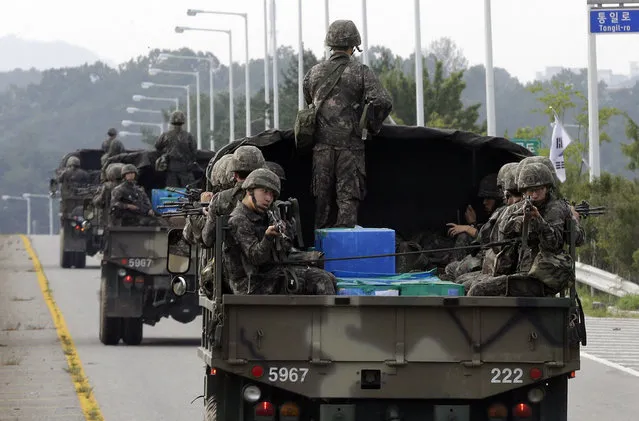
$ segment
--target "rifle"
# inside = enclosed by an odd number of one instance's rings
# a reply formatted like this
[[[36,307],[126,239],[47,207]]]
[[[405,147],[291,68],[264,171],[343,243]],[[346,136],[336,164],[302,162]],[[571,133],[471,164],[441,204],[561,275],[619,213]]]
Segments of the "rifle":
[[[597,216],[606,214],[606,206],[591,206],[587,201],[583,200],[578,206],[573,201],[572,205],[575,209],[581,216],[585,218],[589,216]]]
[[[287,227],[286,224],[283,219],[280,218],[274,211],[270,210],[268,212],[269,219],[269,223],[273,224],[278,232],[282,235],[283,238],[288,239],[288,236],[286,235],[286,231]]]
[[[177,188],[172,187],[168,187],[164,190],[178,194],[182,196],[189,202],[199,202],[201,194],[204,191],[201,189],[186,187],[185,191],[178,190]]]

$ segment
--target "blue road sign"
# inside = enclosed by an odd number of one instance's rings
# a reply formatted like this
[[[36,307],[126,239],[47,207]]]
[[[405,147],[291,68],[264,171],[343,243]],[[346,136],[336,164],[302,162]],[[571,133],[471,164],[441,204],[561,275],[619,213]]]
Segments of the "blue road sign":
[[[590,10],[590,33],[602,34],[613,33],[639,33],[639,9],[609,9],[597,8]]]

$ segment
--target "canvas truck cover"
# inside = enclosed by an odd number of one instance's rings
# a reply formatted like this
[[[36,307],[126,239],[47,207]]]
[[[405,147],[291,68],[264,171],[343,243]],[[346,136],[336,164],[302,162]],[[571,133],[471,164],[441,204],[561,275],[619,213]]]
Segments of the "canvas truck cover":
[[[384,125],[379,134],[366,142],[366,197],[360,206],[358,223],[365,227],[382,227],[394,229],[402,238],[418,231],[434,231],[446,235],[446,223],[457,221],[458,211],[463,215],[465,207],[470,203],[478,212],[483,208],[477,194],[479,182],[486,175],[498,172],[501,166],[509,162],[516,162],[533,154],[529,150],[501,137],[482,136],[467,132],[411,126]],[[268,130],[251,137],[244,138],[228,144],[217,153],[215,160],[243,145],[254,145],[261,149],[267,161],[274,161],[283,166],[287,177],[280,196],[283,200],[292,197],[299,199],[304,243],[313,245],[314,202],[311,191],[312,158],[310,154],[301,155],[296,152],[293,130]]]

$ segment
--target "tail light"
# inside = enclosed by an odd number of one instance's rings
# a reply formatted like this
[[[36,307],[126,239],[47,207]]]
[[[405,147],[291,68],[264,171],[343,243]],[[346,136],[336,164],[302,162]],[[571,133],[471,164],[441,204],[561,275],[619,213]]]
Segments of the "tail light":
[[[272,403],[264,401],[257,404],[254,411],[256,421],[263,421],[272,420],[275,415],[275,409]]]
[[[508,411],[505,405],[500,403],[496,403],[491,405],[488,409],[488,420],[504,420],[508,418]]]
[[[531,368],[529,372],[530,378],[534,381],[536,381],[542,378],[543,377],[543,373],[541,369],[537,368]]]
[[[127,275],[123,278],[123,282],[125,286],[130,288],[132,286],[133,278],[131,275]]]
[[[281,406],[279,411],[280,415],[279,419],[289,421],[297,421],[300,415],[300,411],[298,405],[292,402],[288,402]]]
[[[139,289],[143,288],[144,286],[144,281],[145,283],[144,277],[140,276],[137,276],[135,279],[135,287]]]
[[[513,416],[522,419],[524,419],[532,417],[532,410],[530,406],[524,403],[518,403],[513,409]]]

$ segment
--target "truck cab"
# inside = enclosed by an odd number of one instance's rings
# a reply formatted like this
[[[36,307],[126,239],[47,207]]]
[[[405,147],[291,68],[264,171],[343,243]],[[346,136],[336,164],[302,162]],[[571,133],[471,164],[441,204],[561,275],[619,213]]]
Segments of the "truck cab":
[[[556,297],[474,297],[439,294],[402,296],[345,295],[325,296],[279,295],[232,295],[226,287],[221,263],[224,237],[228,234],[228,217],[218,217],[215,246],[207,250],[196,244],[196,255],[205,254],[199,263],[214,271],[214,287],[209,295],[200,290],[178,288],[182,284],[180,270],[170,270],[173,285],[181,294],[197,294],[202,311],[202,341],[197,353],[206,365],[204,373],[205,420],[370,421],[465,421],[494,420],[567,421],[567,385],[580,367],[580,344],[586,344],[583,318],[574,289]],[[358,223],[364,227],[382,227],[394,230],[398,238],[406,239],[419,230],[443,231],[474,195],[479,180],[509,162],[517,162],[532,153],[506,139],[423,127],[387,126],[366,145],[367,195],[360,208]],[[308,190],[312,165],[310,156],[297,154],[293,131],[268,131],[229,145],[217,153],[215,160],[245,143],[260,147],[266,159],[280,163],[288,175],[281,196],[298,198],[305,245],[317,244],[313,225],[313,201]],[[175,233],[170,233],[167,254],[169,266],[175,267],[193,247]]]

